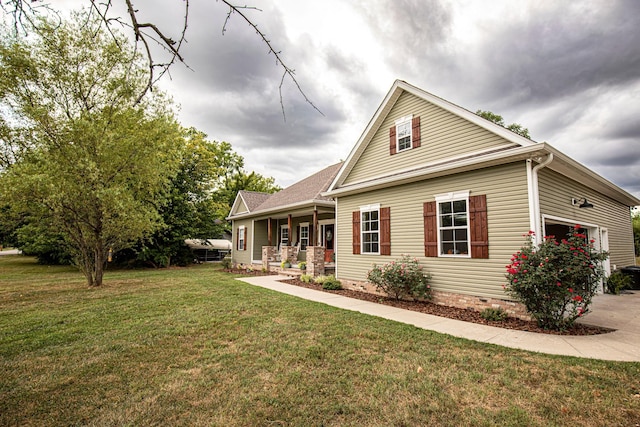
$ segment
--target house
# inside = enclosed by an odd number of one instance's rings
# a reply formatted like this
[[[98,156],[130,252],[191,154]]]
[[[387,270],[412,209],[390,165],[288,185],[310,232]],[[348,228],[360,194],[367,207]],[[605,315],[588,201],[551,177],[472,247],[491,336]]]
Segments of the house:
[[[238,193],[228,217],[232,221],[233,237],[232,259],[235,264],[259,264],[268,269],[272,263],[277,265],[286,260],[295,265],[300,261],[308,262],[313,273],[324,274],[324,272],[313,268],[313,259],[309,262],[310,251],[314,250],[313,257],[321,257],[323,265],[318,267],[325,269],[333,264],[335,225],[335,201],[321,194],[326,192],[343,163],[336,163],[274,194],[268,194],[244,191]]]
[[[334,230],[335,274],[344,284],[367,289],[366,277],[373,264],[383,264],[406,254],[416,257],[431,275],[434,300],[439,303],[463,307],[501,307],[516,314],[519,309],[504,292],[505,266],[524,241],[523,236],[532,230],[538,240],[547,235],[564,236],[576,224],[580,224],[597,247],[611,252],[606,271],[635,263],[630,207],[640,204],[640,200],[544,142],[537,143],[512,132],[452,103],[402,81],[396,80],[344,163],[332,167],[339,168],[327,190],[319,194],[328,210],[335,206]],[[248,233],[263,232],[267,225],[234,221]],[[245,203],[235,200],[248,218],[262,209],[262,204],[254,211]],[[287,222],[289,231],[296,223],[281,216],[278,223],[281,228]],[[234,249],[234,256],[249,261]],[[265,238],[252,244],[267,244]],[[239,211],[232,212],[232,218],[238,217]],[[310,211],[308,203],[306,213],[308,221]]]

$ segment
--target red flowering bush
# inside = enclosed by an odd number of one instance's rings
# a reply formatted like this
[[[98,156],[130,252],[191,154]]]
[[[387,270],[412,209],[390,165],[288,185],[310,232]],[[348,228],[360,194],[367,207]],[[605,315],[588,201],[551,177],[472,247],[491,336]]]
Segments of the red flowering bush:
[[[431,276],[424,273],[422,268],[416,258],[412,258],[407,255],[403,255],[400,259],[380,266],[374,265],[371,271],[368,272],[367,279],[376,286],[377,290],[382,291],[398,300],[410,296],[414,298],[431,298],[431,289],[429,283]]]
[[[511,259],[511,263],[506,266],[508,283],[505,288],[508,293],[523,303],[528,311],[542,328],[562,330],[571,327],[576,319],[587,314],[593,297],[604,274],[601,264],[609,255],[605,252],[596,250],[593,245],[594,241],[588,241],[586,235],[580,232],[580,226],[576,225],[571,235],[558,242],[554,236],[546,236],[540,245],[535,245],[532,231],[526,237],[526,243]]]

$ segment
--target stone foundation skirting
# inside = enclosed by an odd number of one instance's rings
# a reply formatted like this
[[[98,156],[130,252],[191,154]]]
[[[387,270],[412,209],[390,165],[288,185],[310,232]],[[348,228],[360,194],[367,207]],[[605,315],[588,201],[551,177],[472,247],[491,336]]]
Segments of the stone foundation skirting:
[[[510,316],[526,320],[531,320],[531,318],[522,304],[515,301],[461,294],[432,290],[432,302],[436,304],[465,309],[470,309],[480,312],[487,308],[502,309]],[[378,292],[372,284],[365,282],[340,279],[344,288],[354,290],[371,293],[379,295],[385,294]]]

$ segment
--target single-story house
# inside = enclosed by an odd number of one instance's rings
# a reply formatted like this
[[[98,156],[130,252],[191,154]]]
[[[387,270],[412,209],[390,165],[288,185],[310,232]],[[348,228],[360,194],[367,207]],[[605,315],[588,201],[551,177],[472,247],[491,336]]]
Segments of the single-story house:
[[[610,257],[605,266],[606,271],[635,264],[630,208],[640,203],[637,198],[546,143],[537,143],[419,88],[398,80],[393,85],[345,161],[319,173],[332,179],[325,192],[315,185],[306,198],[302,193],[302,184],[316,175],[273,195],[239,194],[229,218],[233,220],[234,235],[233,260],[245,263],[260,259],[261,246],[282,246],[300,241],[305,223],[318,233],[316,218],[320,216],[330,222],[335,237],[331,245],[335,262],[335,274],[344,284],[367,289],[366,277],[373,264],[383,264],[406,254],[416,257],[431,276],[435,302],[464,307],[500,306],[514,313],[514,305],[504,291],[505,269],[511,257],[524,243],[523,235],[532,230],[539,241],[546,235],[564,236],[576,224],[580,224],[598,248],[610,251]],[[303,206],[287,206],[286,193],[296,193],[296,199],[304,200]],[[314,234],[304,245],[326,245],[326,241]]]
[[[228,219],[232,220],[233,237],[232,260],[235,264],[251,265],[260,264],[267,269],[270,264],[279,265],[282,261],[287,260],[294,265],[301,261],[308,261],[308,248],[323,248],[322,257],[325,269],[333,266],[333,258],[335,237],[335,202],[323,194],[329,187],[343,163],[339,163],[328,167],[274,194],[269,194],[246,191],[240,191],[235,200]]]

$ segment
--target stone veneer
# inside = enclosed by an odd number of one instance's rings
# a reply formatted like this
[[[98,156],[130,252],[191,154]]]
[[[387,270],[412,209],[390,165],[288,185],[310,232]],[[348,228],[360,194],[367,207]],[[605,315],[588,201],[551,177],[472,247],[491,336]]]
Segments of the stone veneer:
[[[514,301],[483,297],[432,290],[432,298],[431,302],[440,305],[448,306],[465,309],[471,309],[479,312],[487,308],[501,308],[510,316],[526,320],[531,320],[531,318],[522,304]],[[346,280],[340,279],[344,288],[371,293],[379,295],[384,295],[384,293],[378,292],[374,285],[366,282]]]
[[[306,249],[307,274],[308,274],[314,277],[326,274],[325,273],[325,263],[324,258],[325,252],[325,248],[320,246],[308,246]]]
[[[283,261],[288,260],[293,266],[293,264],[297,264],[297,258],[296,247],[292,246],[282,246],[281,249],[281,260]]]
[[[265,271],[269,271],[269,262],[276,262],[277,248],[276,246],[262,246],[262,267]]]

